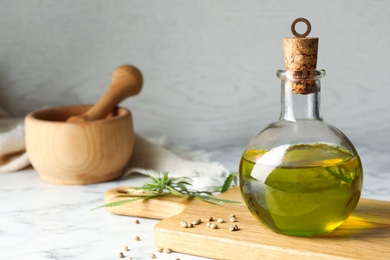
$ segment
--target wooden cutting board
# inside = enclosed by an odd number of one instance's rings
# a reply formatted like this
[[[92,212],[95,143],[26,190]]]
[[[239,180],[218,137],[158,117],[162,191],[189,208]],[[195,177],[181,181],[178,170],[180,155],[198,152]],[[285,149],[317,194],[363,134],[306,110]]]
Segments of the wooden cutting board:
[[[365,199],[361,199],[355,211],[347,221],[332,233],[324,236],[316,237],[295,237],[277,234],[267,229],[252,216],[244,204],[227,204],[220,206],[204,202],[197,199],[188,199],[170,196],[162,198],[132,202],[120,206],[107,208],[111,213],[123,215],[158,219],[162,219],[154,228],[155,246],[163,248],[169,248],[177,252],[216,259],[229,259],[233,260],[246,259],[364,259],[390,259],[390,202]],[[105,196],[105,202],[109,203],[124,199],[115,196],[126,193],[126,187],[120,187],[108,191]],[[242,201],[240,190],[236,187],[216,197],[238,200]],[[209,217],[225,219],[225,224],[214,221],[220,228],[212,229],[205,225]],[[192,228],[182,228],[179,222],[183,220],[189,223],[196,220],[198,217],[204,222]],[[230,214],[235,214],[237,218],[238,231],[229,231],[229,218]]]

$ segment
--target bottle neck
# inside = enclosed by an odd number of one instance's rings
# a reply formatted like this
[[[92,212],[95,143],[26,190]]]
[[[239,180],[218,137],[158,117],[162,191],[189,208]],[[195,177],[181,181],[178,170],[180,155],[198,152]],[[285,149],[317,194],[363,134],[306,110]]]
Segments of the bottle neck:
[[[295,71],[285,71],[281,70],[276,73],[281,80],[281,113],[279,119],[294,122],[298,120],[322,120],[320,112],[320,93],[321,87],[319,79],[325,75],[325,71],[321,70],[311,71],[302,76],[302,73]]]

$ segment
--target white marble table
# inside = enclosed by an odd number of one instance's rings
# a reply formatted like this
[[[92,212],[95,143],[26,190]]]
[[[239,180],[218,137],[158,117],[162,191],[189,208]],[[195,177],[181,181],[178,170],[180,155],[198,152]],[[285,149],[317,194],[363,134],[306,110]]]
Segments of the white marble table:
[[[30,259],[119,259],[118,254],[121,250],[129,260],[130,255],[134,259],[151,259],[149,255],[153,253],[157,255],[158,259],[184,259],[194,260],[203,258],[175,253],[170,254],[158,253],[153,243],[153,226],[158,220],[140,219],[140,224],[135,223],[136,218],[114,215],[109,213],[104,209],[89,211],[91,208],[102,205],[105,191],[118,186],[127,185],[142,185],[146,179],[139,176],[132,176],[111,182],[93,185],[81,186],[60,186],[48,184],[40,181],[36,172],[32,168],[18,172],[0,175],[0,259]],[[390,169],[389,150],[388,146],[380,147],[357,146],[364,164],[365,176],[362,197],[383,200],[390,200]],[[243,146],[227,146],[211,151],[214,160],[221,161],[230,171],[236,171]],[[126,253],[123,249],[126,244],[131,250]],[[133,241],[136,235],[140,237],[142,241]]]

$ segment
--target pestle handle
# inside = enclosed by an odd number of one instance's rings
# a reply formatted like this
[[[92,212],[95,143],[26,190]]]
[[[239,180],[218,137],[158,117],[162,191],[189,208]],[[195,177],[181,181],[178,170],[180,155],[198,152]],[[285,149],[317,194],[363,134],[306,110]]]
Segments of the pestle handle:
[[[142,87],[143,83],[143,77],[140,71],[135,66],[129,65],[123,65],[118,67],[114,70],[111,83],[108,89],[98,102],[86,112],[84,114],[77,116],[73,116],[68,119],[67,122],[78,122],[96,120],[105,118],[119,103],[128,97],[135,95],[139,93]]]

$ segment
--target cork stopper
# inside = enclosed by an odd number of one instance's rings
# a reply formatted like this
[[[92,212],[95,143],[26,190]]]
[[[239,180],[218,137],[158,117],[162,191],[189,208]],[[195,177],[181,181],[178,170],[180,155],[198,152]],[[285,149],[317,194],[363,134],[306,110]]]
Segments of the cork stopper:
[[[307,19],[303,18],[299,18],[294,20],[291,26],[291,30],[295,38],[283,38],[284,46],[284,57],[286,70],[294,71],[293,76],[298,79],[302,76],[309,76],[311,71],[316,70],[317,63],[318,45],[318,38],[306,38],[309,34],[311,30],[311,24]],[[304,80],[300,81],[297,81],[292,88],[293,93],[300,94],[309,94],[314,92],[315,85],[314,81],[310,82]],[[306,23],[307,29],[304,33],[300,34],[296,32],[295,27],[298,22]]]

